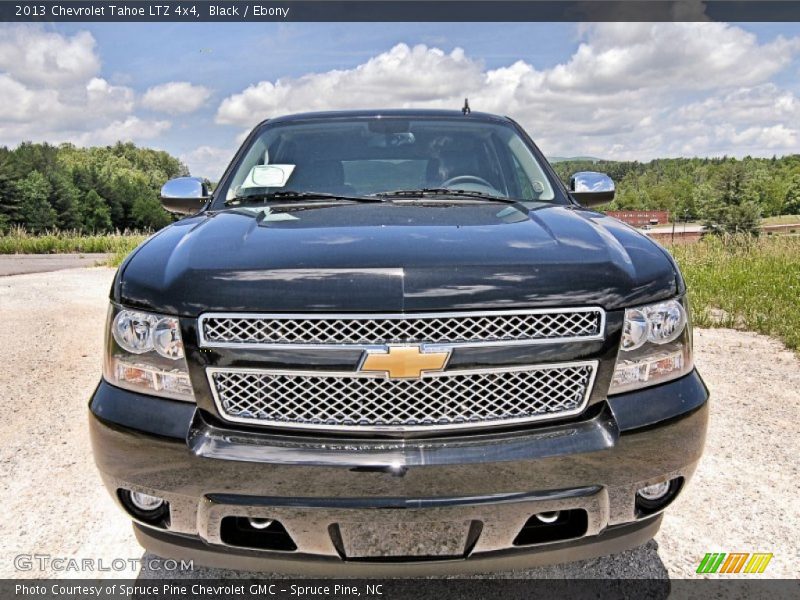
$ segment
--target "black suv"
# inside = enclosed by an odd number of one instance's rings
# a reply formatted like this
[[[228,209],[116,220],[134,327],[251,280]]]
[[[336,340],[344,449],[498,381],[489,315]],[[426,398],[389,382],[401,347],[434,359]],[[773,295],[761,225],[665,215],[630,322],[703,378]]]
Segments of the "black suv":
[[[663,509],[682,491],[702,454],[708,415],[708,393],[693,365],[690,317],[684,281],[674,261],[661,246],[623,223],[586,208],[613,199],[612,180],[598,173],[580,172],[564,187],[526,133],[508,117],[450,111],[364,111],[306,114],[270,119],[253,130],[212,193],[203,180],[186,177],[168,182],[161,191],[164,206],[189,215],[146,240],[120,266],[111,291],[104,375],[90,403],[93,452],[107,487],[135,523],[137,539],[153,553],[212,565],[264,571],[403,575],[513,569],[610,553],[643,543],[657,532]]]

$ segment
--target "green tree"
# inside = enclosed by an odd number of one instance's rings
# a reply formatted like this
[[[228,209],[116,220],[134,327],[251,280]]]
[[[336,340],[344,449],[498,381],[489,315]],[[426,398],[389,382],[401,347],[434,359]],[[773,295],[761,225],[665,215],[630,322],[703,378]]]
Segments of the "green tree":
[[[748,234],[757,236],[760,231],[761,212],[759,206],[751,201],[746,201],[739,204],[728,205],[720,203],[711,211],[704,224],[709,231],[716,234]]]
[[[131,212],[131,216],[137,228],[155,230],[160,229],[168,225],[172,222],[172,218],[162,207],[159,200],[153,196],[145,196],[143,195],[134,200]]]
[[[17,187],[12,180],[0,172],[0,233],[7,231],[10,226],[19,221],[19,197]]]
[[[56,226],[57,214],[50,203],[49,199],[50,191],[50,186],[46,178],[39,171],[33,170],[28,176],[17,183],[17,189],[20,199],[20,216],[21,222],[30,232],[39,233]]]
[[[729,208],[727,217],[726,226],[727,232],[732,234],[745,233],[758,236],[760,230],[760,224],[762,215],[761,208],[754,202],[750,201],[746,201]]]
[[[109,207],[101,196],[94,190],[90,190],[83,198],[81,205],[82,219],[84,227],[87,231],[98,233],[107,231],[112,228],[112,224]]]
[[[19,222],[20,217],[19,210],[19,196],[16,184],[14,176],[13,178],[11,160],[12,154],[6,147],[0,147],[0,233],[4,232],[13,224]]]
[[[79,192],[68,175],[62,171],[56,170],[49,174],[48,178],[51,190],[49,199],[51,204],[56,211],[57,215],[57,227],[61,230],[80,230],[83,226],[82,216],[79,201]]]
[[[791,215],[800,214],[800,174],[796,174],[791,179],[784,199],[781,213]]]

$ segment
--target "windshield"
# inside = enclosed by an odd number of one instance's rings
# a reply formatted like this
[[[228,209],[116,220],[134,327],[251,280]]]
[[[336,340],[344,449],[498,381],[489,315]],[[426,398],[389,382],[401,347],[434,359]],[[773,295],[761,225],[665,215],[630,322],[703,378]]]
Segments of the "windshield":
[[[273,195],[284,198],[293,193],[316,193],[358,197],[422,190],[435,190],[439,195],[449,190],[529,201],[552,201],[554,192],[541,166],[527,145],[510,124],[475,121],[468,118],[430,118],[362,117],[350,119],[318,119],[269,125],[253,141],[232,175],[224,200],[229,201]]]

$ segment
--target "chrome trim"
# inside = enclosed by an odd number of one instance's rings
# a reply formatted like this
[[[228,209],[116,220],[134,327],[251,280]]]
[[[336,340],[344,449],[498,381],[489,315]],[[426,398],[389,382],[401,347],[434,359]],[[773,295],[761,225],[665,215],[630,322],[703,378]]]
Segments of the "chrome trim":
[[[230,422],[299,430],[323,430],[331,432],[433,432],[447,430],[482,429],[565,418],[578,415],[585,410],[593,390],[599,364],[599,360],[589,360],[531,365],[519,365],[485,368],[452,370],[425,373],[420,379],[491,373],[507,373],[523,371],[535,371],[573,367],[591,367],[584,397],[580,405],[574,409],[555,413],[510,419],[478,422],[415,426],[386,426],[378,425],[362,426],[340,425],[300,424],[229,416],[223,409],[213,378],[214,373],[232,373],[266,375],[363,378],[377,378],[391,380],[386,373],[377,372],[274,369],[206,367],[206,376],[218,414],[224,420]]]
[[[198,318],[198,344],[200,348],[255,349],[274,349],[283,350],[300,349],[385,351],[389,345],[404,345],[399,342],[380,344],[357,344],[341,343],[337,344],[246,342],[210,342],[205,339],[204,320],[212,318],[229,318],[291,320],[301,319],[312,320],[332,320],[339,319],[362,320],[398,320],[436,318],[464,318],[562,313],[581,313],[596,312],[600,315],[599,334],[568,337],[513,340],[504,340],[453,342],[420,342],[411,344],[418,345],[423,352],[433,352],[456,347],[485,347],[550,344],[599,340],[605,339],[606,313],[602,307],[574,307],[513,310],[391,313],[271,313],[217,312],[203,313]]]
[[[162,187],[160,193],[160,198],[165,199],[175,199],[198,200],[207,201],[210,197],[205,180],[197,177],[179,177],[168,180]]]
[[[369,356],[375,354],[389,354],[392,347],[417,347],[421,354],[440,352],[446,352],[447,356],[441,369],[425,370],[421,371],[419,377],[411,379],[421,379],[429,373],[441,373],[445,372],[452,357],[452,349],[449,345],[427,346],[423,344],[389,344],[376,348],[365,348],[359,360],[356,371],[359,373],[365,373],[376,372],[380,374],[380,371],[363,371],[363,367]],[[388,374],[388,372],[384,372],[387,378],[391,378]]]

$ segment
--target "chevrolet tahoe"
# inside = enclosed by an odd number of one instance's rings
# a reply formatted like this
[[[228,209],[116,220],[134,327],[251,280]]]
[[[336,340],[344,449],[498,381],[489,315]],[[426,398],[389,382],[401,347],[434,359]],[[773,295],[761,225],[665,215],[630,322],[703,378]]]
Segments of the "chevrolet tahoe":
[[[469,111],[391,110],[311,113],[269,119],[253,129],[212,192],[204,180],[186,177],[167,182],[160,193],[165,209],[188,216],[157,232],[128,255],[116,274],[110,296],[103,375],[90,403],[90,428],[95,460],[107,489],[132,521],[139,543],[157,555],[246,570],[339,575],[425,575],[518,569],[612,553],[644,543],[657,532],[665,509],[684,490],[702,454],[708,415],[708,391],[693,365],[691,321],[684,279],[667,250],[634,229],[591,208],[613,199],[614,183],[604,174],[580,171],[565,186],[524,130],[509,118]]]

